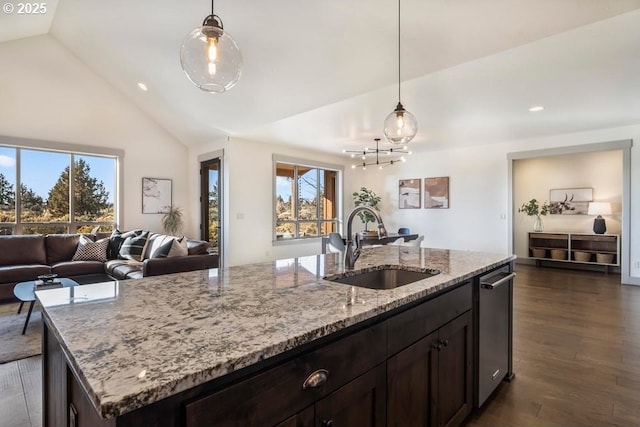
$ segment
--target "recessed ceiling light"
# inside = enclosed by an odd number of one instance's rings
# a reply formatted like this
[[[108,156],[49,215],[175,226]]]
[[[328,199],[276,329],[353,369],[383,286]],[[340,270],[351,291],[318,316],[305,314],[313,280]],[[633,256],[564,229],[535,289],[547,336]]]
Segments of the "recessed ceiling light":
[[[532,112],[538,112],[544,110],[544,106],[538,105],[537,106],[533,106],[529,108],[529,111]]]
[[[146,92],[148,89],[147,85],[145,83],[141,82],[140,82],[136,85],[138,85],[139,89],[142,89],[141,90]]]

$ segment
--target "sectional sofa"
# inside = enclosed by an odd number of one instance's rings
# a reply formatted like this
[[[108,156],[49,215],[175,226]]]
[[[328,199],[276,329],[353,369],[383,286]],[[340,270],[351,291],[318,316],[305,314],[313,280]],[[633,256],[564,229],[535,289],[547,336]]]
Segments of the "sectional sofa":
[[[163,235],[140,230],[125,233],[71,234],[23,235],[0,236],[0,303],[14,301],[13,288],[16,283],[36,279],[38,275],[55,273],[60,277],[71,278],[81,284],[113,280],[135,279],[150,276],[218,267],[218,256],[209,254],[207,250],[209,246],[208,242]]]

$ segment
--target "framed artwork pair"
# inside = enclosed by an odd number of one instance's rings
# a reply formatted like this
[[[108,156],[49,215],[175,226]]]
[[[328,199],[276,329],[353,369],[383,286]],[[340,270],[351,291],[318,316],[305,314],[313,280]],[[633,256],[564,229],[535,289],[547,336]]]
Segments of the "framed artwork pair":
[[[422,206],[422,197],[424,194],[424,208],[429,209],[445,209],[449,208],[449,177],[436,177],[432,178],[424,178],[424,189],[422,192],[422,179],[403,179],[399,180],[399,209],[420,209]]]

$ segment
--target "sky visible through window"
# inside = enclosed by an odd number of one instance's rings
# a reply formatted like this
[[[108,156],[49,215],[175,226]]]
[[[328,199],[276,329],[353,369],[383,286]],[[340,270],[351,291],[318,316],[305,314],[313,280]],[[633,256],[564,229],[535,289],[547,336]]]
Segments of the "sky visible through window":
[[[55,184],[63,171],[70,163],[70,154],[63,153],[21,149],[21,179],[22,183],[46,200],[51,189]],[[115,159],[106,157],[75,155],[75,160],[84,160],[90,167],[90,175],[103,183],[106,190],[109,194],[109,203],[114,203],[115,167]],[[0,171],[15,188],[16,166],[16,149],[8,147],[0,147]]]

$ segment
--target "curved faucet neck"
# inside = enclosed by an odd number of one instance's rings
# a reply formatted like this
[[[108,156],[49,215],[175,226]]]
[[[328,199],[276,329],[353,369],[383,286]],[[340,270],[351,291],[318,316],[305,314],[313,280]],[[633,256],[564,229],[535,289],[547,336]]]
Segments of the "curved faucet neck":
[[[352,269],[360,253],[359,244],[359,240],[356,238],[356,246],[354,249],[353,240],[353,232],[352,227],[353,221],[357,213],[364,211],[371,213],[375,217],[378,224],[378,234],[379,238],[386,237],[387,233],[383,222],[379,212],[368,206],[357,206],[350,213],[347,220],[347,234],[346,238],[347,244],[345,251],[345,268]]]

